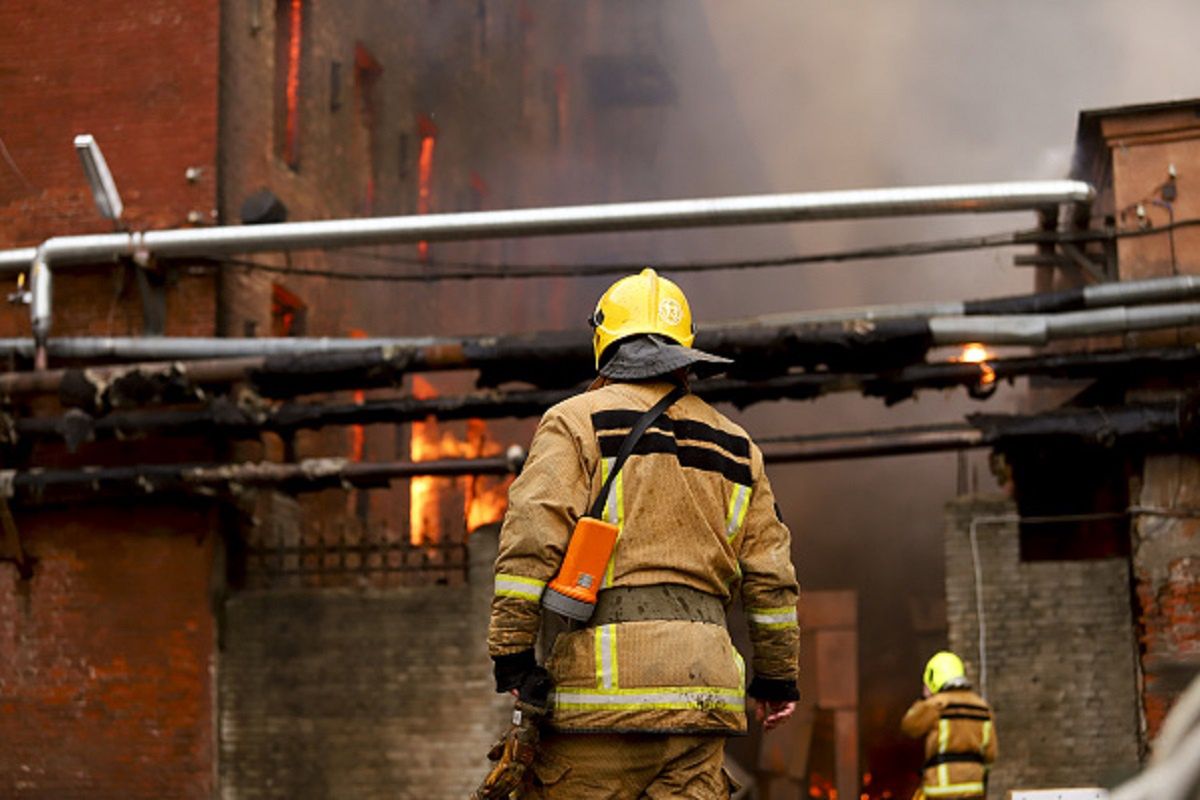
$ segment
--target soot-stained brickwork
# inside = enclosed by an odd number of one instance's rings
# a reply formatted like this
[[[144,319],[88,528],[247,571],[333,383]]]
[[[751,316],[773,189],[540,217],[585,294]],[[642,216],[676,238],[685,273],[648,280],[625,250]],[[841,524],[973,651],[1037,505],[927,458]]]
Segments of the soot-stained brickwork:
[[[18,519],[25,548],[35,561],[32,580],[20,581],[12,564],[0,564],[0,742],[0,797],[69,800],[88,798],[210,798],[212,793],[212,658],[214,627],[209,607],[209,568],[212,544],[209,511],[157,506],[81,516],[68,509]]]
[[[945,545],[949,646],[964,659],[971,679],[994,707],[1001,754],[991,774],[988,797],[999,800],[1011,789],[1107,785],[1131,774],[1138,766],[1139,725],[1136,659],[1128,560],[1119,558],[1073,561],[1020,562],[1015,505],[1004,499],[965,498],[948,504]],[[976,591],[981,592],[985,635],[986,677],[981,680],[980,630]],[[971,538],[973,521],[981,582],[977,585]]]

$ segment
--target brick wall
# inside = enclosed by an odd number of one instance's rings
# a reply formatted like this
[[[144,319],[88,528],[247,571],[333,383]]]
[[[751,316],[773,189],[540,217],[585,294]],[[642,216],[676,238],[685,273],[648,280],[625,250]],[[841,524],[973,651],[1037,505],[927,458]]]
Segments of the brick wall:
[[[503,726],[511,704],[494,693],[485,641],[497,539],[493,529],[483,529],[471,538],[470,584],[466,587],[429,586],[399,588],[387,591],[307,590],[243,592],[228,599],[224,611],[223,647],[219,661],[220,796],[228,800],[264,800],[268,798],[444,798],[466,796],[482,777],[487,762],[484,755]]]
[[[4,142],[19,173],[2,161],[0,169],[0,246],[33,244],[52,235],[111,231],[111,223],[98,216],[72,143],[77,133],[91,132],[100,144],[127,209],[125,217],[132,229],[182,226],[192,210],[208,215],[215,202],[218,20],[218,4],[175,0],[152,0],[139,4],[136,15],[120,0],[79,3],[68,0],[46,0],[38,2],[13,2],[0,5],[0,90],[5,115]],[[191,183],[184,178],[187,167],[200,167],[200,179]]]
[[[211,742],[213,621],[209,609],[210,519],[207,511],[158,506],[80,514],[75,510],[15,515],[25,548],[36,561],[31,581],[20,581],[12,564],[0,564],[0,742],[0,797],[62,800],[106,798],[206,798],[211,796],[212,746]]]
[[[19,582],[11,565],[0,562],[0,797],[82,798],[205,798],[212,795],[212,663],[214,631],[209,598],[213,517],[190,505],[82,505],[68,510],[18,511],[16,521],[26,548],[37,561],[31,581]],[[5,113],[3,140],[12,161],[0,160],[0,247],[33,245],[51,236],[112,231],[113,225],[98,215],[72,142],[77,133],[92,132],[101,146],[125,204],[125,222],[132,230],[183,226],[192,211],[207,220],[216,202],[218,4],[173,0],[72,2],[0,3],[0,105]],[[56,276],[54,334],[135,335],[142,331],[141,303],[129,268],[105,265],[89,271],[59,270]],[[215,330],[216,296],[212,273],[181,267],[168,280],[166,333],[173,335],[211,335]],[[194,444],[152,448],[87,448],[72,457],[55,447],[37,447],[27,463],[5,453],[5,466],[119,462],[123,459],[211,458],[211,452]],[[29,336],[28,309],[0,305],[0,336]],[[197,181],[184,177],[189,166],[201,169]]]
[[[1133,542],[1133,564],[1139,611],[1139,629],[1144,677],[1144,707],[1148,735],[1156,735],[1172,703],[1200,672],[1200,538],[1197,534],[1200,524],[1194,513],[1200,502],[1200,458],[1188,455],[1165,455],[1146,457],[1138,502],[1144,511],[1135,518]]]
[[[948,504],[945,552],[950,647],[966,661],[969,677],[980,687],[980,657],[975,575],[970,538],[971,519],[976,519],[976,538],[982,577],[983,614],[986,632],[986,695],[995,710],[1000,757],[991,775],[988,797],[999,800],[1009,789],[1109,784],[1138,768],[1138,700],[1128,563],[1125,559],[1020,563],[1016,525],[1012,522],[987,522],[988,517],[1015,515],[1015,506],[1006,500],[963,498]]]

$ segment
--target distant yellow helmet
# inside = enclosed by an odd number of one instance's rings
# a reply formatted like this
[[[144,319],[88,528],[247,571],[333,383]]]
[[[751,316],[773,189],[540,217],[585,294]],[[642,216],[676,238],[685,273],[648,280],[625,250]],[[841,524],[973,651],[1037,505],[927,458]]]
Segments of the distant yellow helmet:
[[[611,344],[632,335],[653,333],[662,335],[685,347],[691,347],[695,337],[695,328],[687,298],[675,283],[657,275],[653,269],[645,268],[639,274],[619,279],[602,295],[590,320],[594,330],[593,344],[596,367],[600,367],[601,357]]]
[[[963,663],[959,657],[950,651],[940,651],[930,658],[926,665],[923,676],[924,683],[931,693],[936,693],[951,681],[965,677],[965,669]]]

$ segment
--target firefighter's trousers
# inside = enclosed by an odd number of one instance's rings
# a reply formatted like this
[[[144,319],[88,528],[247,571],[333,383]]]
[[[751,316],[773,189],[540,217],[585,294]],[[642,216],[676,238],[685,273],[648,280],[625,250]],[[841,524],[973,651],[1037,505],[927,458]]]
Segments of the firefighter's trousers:
[[[662,734],[547,734],[542,740],[533,768],[535,775],[533,797],[539,800],[669,800],[729,800],[731,783],[723,768],[725,736],[719,735],[693,736]]]

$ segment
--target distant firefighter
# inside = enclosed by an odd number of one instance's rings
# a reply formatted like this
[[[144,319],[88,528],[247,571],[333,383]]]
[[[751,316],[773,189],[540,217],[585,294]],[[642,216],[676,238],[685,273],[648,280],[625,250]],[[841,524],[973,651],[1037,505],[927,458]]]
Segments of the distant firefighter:
[[[648,269],[615,282],[601,297],[591,319],[598,377],[588,390],[551,408],[539,422],[524,470],[512,485],[500,539],[489,638],[498,691],[518,694],[514,726],[491,754],[497,763],[476,798],[690,798],[706,800],[729,797],[731,784],[723,769],[725,737],[746,730],[745,694],[754,699],[765,729],[785,721],[796,708],[798,663],[797,590],[789,530],[780,519],[760,452],[745,431],[686,389],[688,368],[727,360],[692,348],[695,330],[687,300],[679,287]],[[738,596],[746,609],[753,649],[753,676],[746,687],[745,666],[726,629],[726,610]],[[534,657],[542,614],[565,620],[566,629],[555,637],[541,666]]]
[[[916,701],[906,713],[901,723],[901,729],[909,737],[925,739],[925,761],[923,767],[923,783],[912,800],[943,798],[972,800],[985,798],[988,769],[997,756],[997,740],[991,708],[966,679],[962,660],[952,652],[940,651],[928,660],[923,677],[923,699]]]

